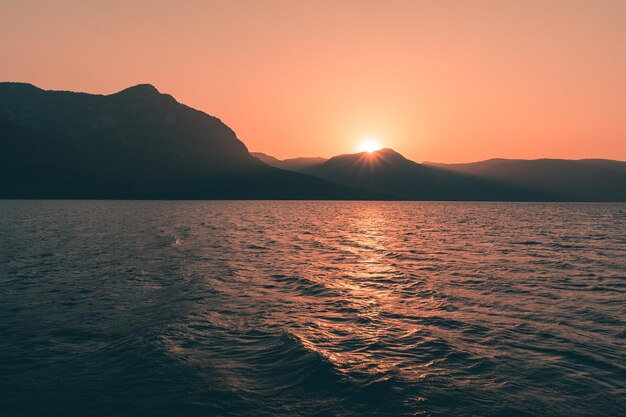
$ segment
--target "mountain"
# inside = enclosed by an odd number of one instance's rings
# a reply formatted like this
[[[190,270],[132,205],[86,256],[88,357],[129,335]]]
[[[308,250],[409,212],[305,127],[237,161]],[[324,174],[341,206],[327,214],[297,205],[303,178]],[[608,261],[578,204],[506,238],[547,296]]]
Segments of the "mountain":
[[[552,200],[563,201],[611,201],[622,202],[626,201],[626,162],[598,159],[569,160],[555,159],[521,160],[492,159],[486,161],[461,164],[444,164],[424,163],[431,167],[445,170],[452,172],[472,175],[483,179],[496,180],[512,185],[536,190],[550,196]]]
[[[467,164],[418,164],[389,149],[368,153],[342,155],[326,160],[322,158],[295,158],[281,161],[261,153],[251,154],[230,128],[216,118],[182,104],[148,84],[138,85],[110,95],[96,95],[63,91],[46,91],[29,84],[0,82],[0,198],[106,198],[169,199],[370,199],[391,198],[425,200],[542,200],[565,201],[626,201],[626,162],[604,160],[509,160],[499,159]]]
[[[217,118],[179,103],[171,95],[163,94],[149,84],[138,85],[110,95],[96,95],[63,91],[46,91],[29,84],[15,83],[0,83],[0,198],[106,198],[203,199],[222,198],[245,199],[368,199],[381,197],[372,193],[333,184],[327,181],[269,166],[253,157],[231,129]]]
[[[626,162],[599,159],[571,160],[542,159],[536,160],[519,160],[493,159],[479,162],[459,164],[446,164],[427,162],[420,164],[407,159],[391,149],[383,149],[375,152],[340,155],[327,160],[311,158],[296,158],[292,160],[309,160],[310,164],[292,167],[266,154],[257,153],[253,155],[271,165],[308,174],[340,184],[391,194],[397,198],[413,200],[487,200],[520,201],[626,201]]]
[[[495,179],[483,179],[470,174],[454,172],[436,167],[423,165],[409,160],[391,149],[383,149],[372,153],[366,152],[336,156],[306,171],[309,174],[341,184],[394,195],[400,199],[423,200],[538,200],[550,198],[542,192],[519,186],[503,183]]]
[[[268,165],[278,168],[291,171],[305,173],[312,168],[325,162],[328,159],[320,157],[301,157],[281,160],[266,154],[258,152],[251,152],[251,155],[255,157]]]

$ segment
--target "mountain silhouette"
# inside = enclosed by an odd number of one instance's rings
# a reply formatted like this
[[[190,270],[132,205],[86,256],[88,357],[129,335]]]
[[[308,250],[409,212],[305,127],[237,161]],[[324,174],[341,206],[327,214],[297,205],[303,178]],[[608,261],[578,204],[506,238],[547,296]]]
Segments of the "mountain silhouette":
[[[272,167],[251,156],[232,130],[217,118],[179,103],[170,95],[160,93],[154,86],[146,84],[138,85],[110,95],[96,95],[63,91],[46,91],[29,84],[0,82],[0,198],[76,198],[201,199],[222,198],[245,199],[368,199],[381,197],[373,193],[337,185],[317,178]]]
[[[486,161],[461,164],[446,164],[424,163],[431,167],[491,180],[497,180],[511,185],[533,189],[550,196],[550,200],[563,201],[609,201],[622,202],[626,201],[626,162],[598,159],[569,160],[555,159],[521,160],[499,159],[492,159]]]
[[[418,200],[555,201],[578,201],[617,202],[626,201],[626,162],[598,159],[572,160],[543,159],[535,160],[519,160],[493,159],[479,162],[459,164],[446,164],[427,162],[420,164],[410,160],[389,148],[374,152],[339,155],[316,164],[311,157],[308,166],[292,168],[269,155],[257,153],[258,157],[269,164],[308,174],[337,183],[390,194],[400,199]]]
[[[304,173],[312,168],[325,162],[328,159],[320,157],[301,157],[281,160],[261,152],[251,152],[251,155],[255,157],[268,165],[278,168],[291,171]]]
[[[420,164],[407,159],[396,151],[387,148],[370,153],[366,152],[336,156],[305,171],[310,174],[340,184],[352,186],[378,192],[385,192],[402,199],[423,200],[533,200],[549,198],[544,193],[519,186],[502,183],[496,180],[479,178],[474,175],[454,172]]]
[[[626,162],[605,160],[512,160],[498,159],[466,164],[418,164],[389,149],[368,153],[340,155],[327,160],[323,158],[295,158],[282,161],[260,153],[251,154],[232,130],[217,118],[179,103],[172,96],[160,93],[153,85],[141,84],[110,95],[97,95],[64,91],[47,91],[24,83],[0,83],[0,198],[241,199],[360,199],[570,201],[626,201]]]

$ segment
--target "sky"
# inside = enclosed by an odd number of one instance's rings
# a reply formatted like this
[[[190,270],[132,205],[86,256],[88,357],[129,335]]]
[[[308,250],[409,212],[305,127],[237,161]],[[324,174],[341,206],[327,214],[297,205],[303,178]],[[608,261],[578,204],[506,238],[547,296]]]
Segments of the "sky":
[[[382,146],[392,148],[414,161],[465,162],[495,158],[605,158],[626,160],[626,0],[426,1],[385,0],[247,1],[118,1],[0,0],[0,81],[27,82],[48,89],[110,94],[135,84],[150,83],[183,103],[216,116],[230,126],[251,151],[261,151],[280,158],[303,156],[329,156],[356,152],[365,138],[376,138]]]

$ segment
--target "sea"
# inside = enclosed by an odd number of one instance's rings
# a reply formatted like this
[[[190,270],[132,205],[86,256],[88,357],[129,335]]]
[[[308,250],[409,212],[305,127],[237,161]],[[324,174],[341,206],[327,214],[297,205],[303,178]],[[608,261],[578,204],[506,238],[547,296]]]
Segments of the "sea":
[[[217,201],[27,201],[0,201],[0,416],[621,416],[626,416],[626,204],[435,202]]]

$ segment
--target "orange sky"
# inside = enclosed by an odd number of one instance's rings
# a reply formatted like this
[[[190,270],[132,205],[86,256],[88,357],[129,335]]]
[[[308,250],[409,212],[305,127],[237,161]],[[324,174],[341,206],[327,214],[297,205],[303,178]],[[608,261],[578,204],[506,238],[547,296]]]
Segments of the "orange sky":
[[[535,0],[508,1],[257,1],[60,1],[0,0],[0,80],[29,82],[47,89],[64,89],[108,94],[135,84],[149,82],[187,104],[217,116],[233,128],[251,151],[262,151],[281,158],[300,156],[328,156],[356,151],[360,138],[371,137],[417,161],[458,162],[500,157],[519,158],[557,157],[568,158],[599,157],[626,160],[626,0],[564,1]]]

